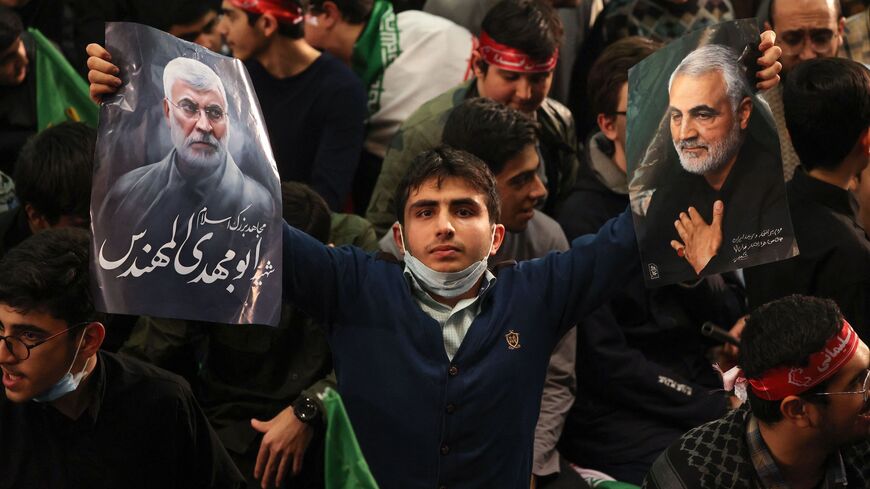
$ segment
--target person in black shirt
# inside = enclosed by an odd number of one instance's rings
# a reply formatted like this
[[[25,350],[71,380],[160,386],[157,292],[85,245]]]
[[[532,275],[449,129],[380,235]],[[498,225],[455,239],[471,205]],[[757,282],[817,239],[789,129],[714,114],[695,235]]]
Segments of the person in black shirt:
[[[19,157],[15,175],[16,194],[21,205],[0,214],[0,256],[36,232],[54,227],[74,226],[87,227],[89,222],[89,210],[96,130],[78,122],[63,122],[32,137],[23,148]]]
[[[560,453],[577,466],[602,472],[622,482],[640,484],[656,457],[688,429],[717,418],[725,413],[728,405],[719,376],[710,366],[709,355],[717,344],[701,335],[700,326],[708,320],[728,329],[744,311],[742,287],[732,274],[710,275],[688,284],[673,284],[653,289],[645,288],[643,275],[638,272],[625,283],[619,293],[608,303],[581,320],[577,332],[577,396],[569,412],[559,443]],[[590,138],[575,188],[562,205],[558,218],[569,239],[595,232],[608,220],[618,215],[629,203],[624,149],[628,70],[654,52],[660,45],[645,38],[629,37],[616,42],[607,48],[592,68],[589,83],[589,102],[595,109],[601,131]]]
[[[32,37],[24,30],[20,19],[15,11],[0,5],[0,171],[11,174],[19,152],[27,139],[37,131],[35,69],[29,65],[33,58],[35,47]]]
[[[244,1],[224,1],[224,20],[219,27],[234,55],[245,62],[262,109],[281,180],[307,183],[326,200],[332,211],[341,212],[350,195],[354,177],[362,150],[367,99],[362,84],[350,68],[331,55],[317,51],[303,39],[302,9],[294,0]]]
[[[0,260],[0,359],[4,391],[0,399],[0,434],[4,456],[0,458],[0,488],[26,487],[53,488],[242,488],[244,482],[193,397],[187,383],[179,377],[149,365],[99,350],[106,332],[102,323],[98,322],[90,293],[88,263],[89,237],[86,231],[76,228],[50,229],[30,237]]]
[[[836,58],[809,60],[797,66],[786,79],[783,96],[787,128],[802,165],[787,186],[789,205],[800,255],[787,261],[746,269],[745,274],[750,306],[755,307],[775,299],[796,293],[834,299],[844,315],[863,339],[870,339],[870,247],[865,230],[857,218],[857,205],[848,190],[850,183],[867,165],[870,152],[870,74],[866,68],[853,61]]]

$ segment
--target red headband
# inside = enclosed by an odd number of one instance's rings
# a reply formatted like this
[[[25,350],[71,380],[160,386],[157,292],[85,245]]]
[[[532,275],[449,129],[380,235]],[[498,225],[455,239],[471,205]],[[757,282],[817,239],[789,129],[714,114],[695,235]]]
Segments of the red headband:
[[[298,24],[304,20],[304,13],[301,7],[293,1],[287,0],[229,0],[232,5],[247,12],[255,14],[264,14],[268,13],[274,16],[280,23],[291,24]]]
[[[790,395],[798,395],[817,385],[830,377],[849,361],[855,353],[860,339],[845,319],[840,332],[828,341],[822,351],[811,354],[807,367],[778,367],[764,373],[760,379],[749,379],[748,382],[756,396],[766,400],[780,400]]]
[[[497,42],[486,33],[482,31],[480,37],[480,45],[478,51],[483,60],[489,64],[501,69],[518,72],[531,73],[547,72],[553,70],[557,64],[559,51],[557,48],[552,56],[547,60],[543,62],[537,62],[533,60],[526,54],[516,49]]]

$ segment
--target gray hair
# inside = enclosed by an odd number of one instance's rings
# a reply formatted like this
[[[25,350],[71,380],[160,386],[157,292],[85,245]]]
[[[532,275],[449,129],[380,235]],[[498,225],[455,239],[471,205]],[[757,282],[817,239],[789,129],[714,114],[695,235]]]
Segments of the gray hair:
[[[203,63],[193,59],[181,57],[173,58],[165,67],[163,74],[163,85],[165,97],[170,98],[172,87],[176,81],[182,81],[189,85],[196,90],[204,91],[217,88],[225,104],[227,100],[224,87],[221,80],[213,70]]]
[[[726,87],[726,93],[731,103],[732,111],[736,112],[744,95],[750,93],[745,77],[738,60],[739,56],[736,50],[727,46],[716,44],[708,44],[693,51],[683,59],[671,75],[668,84],[669,93],[676,75],[681,74],[696,77],[715,71],[720,72],[723,76]]]

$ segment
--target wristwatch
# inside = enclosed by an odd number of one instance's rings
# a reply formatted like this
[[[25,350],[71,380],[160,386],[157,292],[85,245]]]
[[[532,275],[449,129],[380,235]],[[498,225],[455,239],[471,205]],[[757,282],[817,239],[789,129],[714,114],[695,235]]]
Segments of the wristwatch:
[[[302,395],[294,401],[293,406],[294,412],[298,419],[304,423],[311,425],[311,424],[320,419],[320,410],[317,404],[309,397]]]

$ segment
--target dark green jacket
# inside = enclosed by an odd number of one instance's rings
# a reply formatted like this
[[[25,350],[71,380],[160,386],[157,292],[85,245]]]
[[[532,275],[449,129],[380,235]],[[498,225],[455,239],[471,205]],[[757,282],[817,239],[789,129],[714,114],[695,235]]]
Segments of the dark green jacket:
[[[392,141],[387,153],[365,217],[375,226],[378,236],[382,236],[396,220],[394,192],[416,155],[440,145],[444,126],[452,110],[467,99],[479,96],[476,87],[476,77],[455,87],[422,105],[402,125]],[[551,216],[556,205],[569,194],[576,178],[578,166],[574,119],[567,108],[554,100],[546,98],[535,114],[542,127],[540,148],[546,173],[549,196],[543,210]]]

